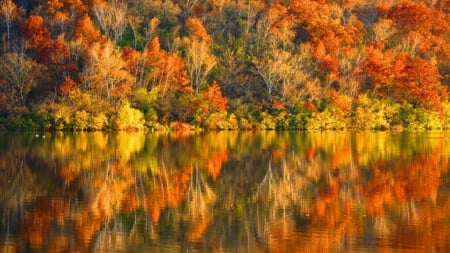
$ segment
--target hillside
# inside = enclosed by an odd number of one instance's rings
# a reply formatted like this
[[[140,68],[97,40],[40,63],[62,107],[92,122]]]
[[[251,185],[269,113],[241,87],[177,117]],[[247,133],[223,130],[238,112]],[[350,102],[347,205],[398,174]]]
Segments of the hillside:
[[[442,129],[450,127],[450,106],[447,89],[450,83],[450,0],[399,1],[321,0],[260,1],[256,0],[122,0],[49,0],[0,0],[0,125],[13,129],[74,130],[197,128],[210,129],[304,129],[313,130],[336,129]]]

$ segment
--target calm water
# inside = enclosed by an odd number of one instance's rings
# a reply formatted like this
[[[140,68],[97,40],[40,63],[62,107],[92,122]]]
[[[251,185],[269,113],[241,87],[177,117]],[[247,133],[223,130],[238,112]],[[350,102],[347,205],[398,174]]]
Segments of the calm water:
[[[416,134],[326,132],[322,133],[282,132],[222,132],[191,135],[162,135],[133,133],[111,134],[100,133],[48,134],[44,138],[33,135],[0,135],[0,252],[6,252],[303,252],[450,252],[450,177],[449,173],[450,133],[426,133]]]

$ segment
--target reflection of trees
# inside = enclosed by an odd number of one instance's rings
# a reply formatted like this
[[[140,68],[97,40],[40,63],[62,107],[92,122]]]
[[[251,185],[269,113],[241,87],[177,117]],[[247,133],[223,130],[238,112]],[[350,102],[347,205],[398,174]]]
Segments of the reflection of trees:
[[[183,251],[196,251],[293,252],[350,251],[359,247],[363,249],[368,241],[386,250],[412,247],[426,251],[432,249],[443,251],[450,250],[448,224],[450,213],[448,159],[449,146],[441,134],[431,133],[426,136],[415,134],[324,132],[319,133],[263,132],[223,132],[184,136],[131,134],[110,135],[104,133],[48,134],[45,139],[27,135],[14,140],[0,139],[0,186],[1,244],[7,241],[19,251],[27,251],[26,246],[43,251],[141,251],[145,249],[160,250],[169,247]]]
[[[242,209],[243,218],[242,233],[251,239],[247,243],[257,251],[286,252],[312,252],[336,250],[345,250],[345,247],[357,247],[360,242],[350,239],[370,236],[377,247],[398,248],[408,247],[405,242],[420,248],[421,244],[413,242],[405,236],[400,240],[392,236],[400,233],[409,234],[412,225],[417,234],[429,233],[427,250],[439,245],[445,248],[444,238],[449,238],[448,232],[441,228],[437,234],[431,233],[438,224],[447,224],[435,215],[430,219],[430,213],[422,213],[422,207],[429,211],[435,209],[443,174],[447,172],[447,157],[443,158],[443,137],[435,134],[425,138],[415,135],[390,135],[386,133],[364,133],[356,137],[350,133],[321,133],[316,135],[306,135],[302,143],[298,142],[298,134],[294,141],[284,139],[289,144],[281,158],[271,160],[266,157],[274,152],[262,153],[259,161],[245,156],[238,158],[231,156],[229,161],[242,160],[240,170],[252,170],[245,172],[254,176],[254,180],[247,183],[245,174],[234,173],[233,181],[245,183],[244,189],[253,189],[253,191],[241,193],[237,192],[231,179],[223,183],[231,186],[223,193],[219,190],[220,196],[225,196],[217,201],[225,210]],[[282,133],[277,142],[267,146],[269,150],[275,147],[283,147],[278,142],[287,136]],[[253,196],[252,201],[238,198],[239,194],[249,194]],[[446,209],[441,217],[449,217],[450,209]],[[220,183],[228,175],[221,175]],[[265,160],[265,165],[257,162]],[[430,206],[423,206],[424,201]],[[431,224],[430,220],[439,221]],[[235,203],[240,200],[243,204]],[[235,202],[230,203],[234,197]]]

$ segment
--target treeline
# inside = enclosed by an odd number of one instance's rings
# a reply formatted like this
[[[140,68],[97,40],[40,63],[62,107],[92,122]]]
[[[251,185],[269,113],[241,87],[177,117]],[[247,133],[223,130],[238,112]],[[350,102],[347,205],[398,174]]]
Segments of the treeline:
[[[74,130],[199,128],[210,129],[440,129],[450,128],[450,106],[447,89],[450,79],[450,0],[389,1],[335,0],[289,0],[285,1],[229,0],[49,0],[0,0],[0,125],[13,129]]]

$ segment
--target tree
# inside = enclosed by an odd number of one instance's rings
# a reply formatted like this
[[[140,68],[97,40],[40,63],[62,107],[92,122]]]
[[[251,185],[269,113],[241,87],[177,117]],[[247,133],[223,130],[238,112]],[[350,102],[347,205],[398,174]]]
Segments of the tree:
[[[6,97],[6,108],[11,114],[16,109],[25,108],[27,104],[28,94],[37,84],[39,78],[41,77],[44,67],[25,56],[23,52],[15,53],[9,53],[3,54],[0,58],[0,94]]]
[[[424,108],[439,111],[442,109],[440,103],[441,99],[447,98],[447,92],[441,85],[440,79],[442,78],[437,69],[428,61],[418,57],[413,57],[404,53],[396,55],[389,51],[384,52],[379,48],[371,46],[366,49],[367,58],[364,64],[368,76],[373,80],[373,90],[379,95],[391,98],[399,102],[405,100],[415,105],[423,106]]]
[[[417,50],[426,55],[432,55],[436,52],[442,52],[444,48],[449,46],[448,40],[442,40],[442,36],[449,31],[448,21],[444,12],[434,8],[428,8],[425,4],[415,2],[410,0],[406,0],[398,3],[389,8],[381,8],[382,13],[386,14],[387,17],[393,20],[399,34],[403,38],[401,40],[405,47],[413,53]]]
[[[7,38],[7,42],[9,42],[11,38],[11,32],[12,24],[14,20],[19,14],[20,10],[15,4],[12,0],[4,0],[0,5],[0,16],[1,16],[5,26]]]
[[[96,18],[103,32],[106,36],[110,36],[118,43],[119,43],[126,28],[128,21],[126,15],[127,10],[127,6],[123,3],[117,0],[105,2],[101,0],[94,1],[93,11]]]
[[[204,99],[208,102],[210,103],[210,108],[214,111],[225,111],[228,107],[227,102],[228,104],[228,102],[227,98],[222,96],[222,93],[220,89],[220,86],[214,81],[213,83],[208,86],[207,90],[203,92]]]
[[[162,49],[160,45],[159,38],[155,36],[149,43],[143,54],[144,58],[145,69],[142,70],[145,76],[143,80],[146,84],[142,85],[149,89],[155,87],[157,88],[160,94],[160,98],[164,99],[169,94],[176,91],[187,92],[193,91],[191,86],[189,86],[189,79],[183,59],[176,53],[169,53]]]
[[[87,15],[84,15],[77,20],[77,22],[75,30],[75,36],[77,40],[81,41],[81,44],[85,46],[86,47],[90,45],[90,43],[97,41],[101,38],[101,34],[99,30],[96,28],[94,23],[91,18]]]
[[[191,84],[197,95],[200,88],[204,83],[208,75],[216,64],[216,60],[215,56],[211,52],[211,46],[212,40],[204,27],[199,19],[195,18],[188,18],[186,21],[186,25],[188,29],[191,34],[191,38],[184,38],[183,42],[186,49],[186,67],[188,71],[190,78]]]
[[[102,43],[94,43],[89,49],[85,67],[81,75],[84,82],[83,88],[99,96],[99,97],[107,99],[109,103],[113,106],[115,112],[117,110],[121,99],[126,97],[131,93],[134,82],[134,78],[126,69],[126,65],[121,56],[120,52],[111,41],[109,41]]]
[[[27,46],[30,48],[37,49],[47,47],[52,41],[49,29],[45,25],[43,17],[38,15],[31,15],[28,19],[23,22],[21,27],[21,31],[23,35],[27,40]]]

